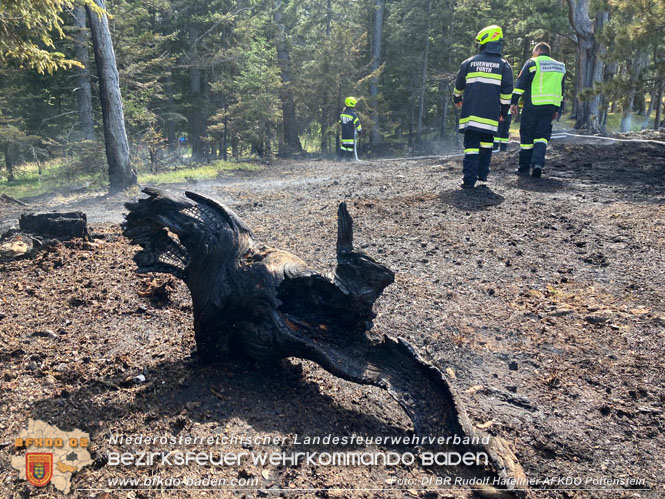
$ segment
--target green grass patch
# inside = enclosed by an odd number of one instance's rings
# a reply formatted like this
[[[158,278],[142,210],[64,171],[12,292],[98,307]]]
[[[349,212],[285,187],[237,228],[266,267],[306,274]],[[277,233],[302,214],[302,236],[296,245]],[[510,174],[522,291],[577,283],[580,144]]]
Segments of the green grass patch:
[[[178,169],[157,173],[139,173],[139,183],[144,184],[160,184],[181,183],[196,180],[207,180],[217,178],[221,172],[241,171],[258,171],[264,169],[261,165],[249,163],[239,163],[224,161],[213,161],[207,165]]]
[[[39,165],[35,163],[26,163],[14,168],[14,180],[8,182],[5,170],[0,178],[0,194],[5,194],[17,199],[33,197],[68,188],[83,187],[90,188],[101,187],[104,182],[103,174],[74,174],[62,158],[42,163],[42,173],[39,175]]]
[[[106,190],[109,182],[103,173],[84,173],[72,165],[76,164],[70,159],[60,158],[43,163],[41,176],[39,172],[39,167],[37,163],[26,163],[14,168],[14,180],[8,182],[4,168],[0,177],[0,194],[4,194],[17,199],[28,198],[64,190],[81,187],[91,190]],[[161,184],[182,183],[194,180],[201,180],[214,179],[222,173],[241,170],[248,171],[256,171],[264,169],[260,164],[227,162],[219,160],[209,164],[176,169],[158,173],[139,172],[139,182],[143,184]]]

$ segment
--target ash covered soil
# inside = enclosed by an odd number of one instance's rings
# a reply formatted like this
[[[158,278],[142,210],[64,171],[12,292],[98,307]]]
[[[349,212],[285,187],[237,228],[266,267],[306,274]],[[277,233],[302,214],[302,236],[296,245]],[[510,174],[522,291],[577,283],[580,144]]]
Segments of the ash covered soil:
[[[337,204],[346,199],[355,222],[355,243],[396,271],[396,281],[377,302],[374,334],[404,337],[452,379],[474,424],[509,441],[529,478],[643,479],[654,492],[616,491],[606,496],[665,496],[665,272],[663,264],[665,241],[665,148],[657,145],[628,143],[616,145],[554,145],[544,179],[513,176],[517,153],[494,155],[490,181],[472,191],[460,191],[460,160],[334,162],[278,162],[263,171],[178,187],[208,194],[231,206],[255,231],[260,241],[292,252],[320,270],[333,270]],[[94,241],[57,245],[31,258],[0,263],[0,496],[57,495],[52,486],[40,491],[20,481],[9,463],[14,454],[13,440],[26,427],[28,418],[41,419],[68,431],[76,427],[91,433],[94,465],[73,475],[72,489],[105,489],[113,477],[212,477],[256,479],[261,492],[123,491],[74,491],[79,497],[228,496],[272,496],[348,497],[348,488],[387,489],[355,493],[362,497],[467,497],[471,490],[421,491],[420,480],[437,472],[419,467],[260,467],[249,464],[226,468],[128,468],[108,465],[107,452],[137,449],[109,443],[110,434],[225,436],[408,435],[410,420],[384,391],[341,381],[309,362],[290,359],[269,367],[232,361],[222,366],[201,366],[190,356],[194,347],[190,296],[182,283],[162,275],[137,276],[132,258],[137,248],[128,245],[119,228],[124,198],[74,199],[61,206],[34,203],[28,209],[84,209],[92,223]],[[291,440],[283,446],[226,446],[229,451],[362,450],[366,447],[295,446]],[[602,492],[540,492],[537,497],[599,497]],[[389,485],[391,477],[414,478],[416,485]],[[4,220],[16,216],[14,207],[4,207]],[[176,450],[210,450],[200,444]],[[174,450],[157,444],[143,450]]]

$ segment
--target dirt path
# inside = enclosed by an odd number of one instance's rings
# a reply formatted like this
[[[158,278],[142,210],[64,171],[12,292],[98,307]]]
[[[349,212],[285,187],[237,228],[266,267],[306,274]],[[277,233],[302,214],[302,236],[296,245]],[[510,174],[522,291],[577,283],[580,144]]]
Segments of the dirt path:
[[[324,162],[278,163],[263,171],[187,186],[231,205],[267,244],[291,251],[319,269],[333,269],[337,202],[347,199],[357,225],[356,242],[397,272],[397,279],[378,302],[375,333],[406,337],[429,360],[453,373],[472,420],[511,441],[529,477],[636,478],[665,495],[665,414],[665,271],[663,267],[665,204],[665,149],[653,145],[623,144],[610,146],[560,145],[553,148],[545,179],[513,177],[515,153],[495,156],[490,182],[472,191],[460,191],[461,161],[378,161],[350,164]],[[102,456],[113,448],[107,441],[110,432],[165,434],[335,434],[396,435],[409,430],[409,420],[382,392],[341,382],[308,362],[290,361],[275,367],[229,365],[217,370],[193,368],[189,355],[193,345],[190,300],[183,286],[174,282],[168,305],[158,306],[138,293],[150,278],[136,276],[130,259],[134,251],[111,225],[97,225],[99,247],[57,248],[37,259],[1,264],[0,343],[1,368],[0,443],[13,440],[31,416],[68,428],[84,428],[93,435],[95,466],[75,475],[74,488],[96,488],[124,470],[106,465]],[[434,473],[418,467],[379,468],[270,468],[268,474],[252,466],[220,471],[221,475],[257,477],[272,496],[281,488],[384,487],[392,475],[419,480]],[[87,211],[92,222],[118,222],[123,198],[69,200],[65,207]],[[0,449],[0,490],[7,496],[27,489],[7,466],[13,449]],[[366,497],[426,496],[426,491],[359,493]],[[598,497],[600,492],[542,492],[539,496]],[[303,493],[308,496],[327,497],[346,494],[329,491]],[[144,372],[146,384],[124,383]],[[443,497],[469,495],[465,491],[441,492]],[[187,475],[187,468],[165,473]]]

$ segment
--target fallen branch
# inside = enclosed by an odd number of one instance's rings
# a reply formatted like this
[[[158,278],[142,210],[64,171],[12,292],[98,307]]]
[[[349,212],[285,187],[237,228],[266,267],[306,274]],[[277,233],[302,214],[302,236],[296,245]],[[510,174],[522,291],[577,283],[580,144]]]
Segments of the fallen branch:
[[[0,197],[3,201],[16,204],[20,206],[28,206],[28,204],[21,201],[5,194],[1,194]]]

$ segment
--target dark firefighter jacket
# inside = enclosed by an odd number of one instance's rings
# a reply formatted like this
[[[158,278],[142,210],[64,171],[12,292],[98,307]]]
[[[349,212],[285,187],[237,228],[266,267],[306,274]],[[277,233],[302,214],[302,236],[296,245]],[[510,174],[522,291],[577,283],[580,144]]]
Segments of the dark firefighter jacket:
[[[340,121],[342,130],[342,149],[347,149],[353,151],[354,139],[354,129],[361,133],[362,127],[356,114],[354,108],[345,107],[340,117]]]
[[[545,110],[545,106],[549,106],[553,112],[558,111],[562,103],[564,92],[565,65],[547,56],[541,55],[526,62],[519,75],[513,92],[512,103],[517,105],[521,97],[525,109],[539,108]]]
[[[459,131],[473,130],[484,133],[497,134],[500,116],[506,117],[508,112],[513,90],[513,78],[512,69],[508,62],[501,57],[501,42],[490,42],[483,46],[481,52],[463,62],[457,75],[454,96],[455,103],[462,101],[462,105]]]

